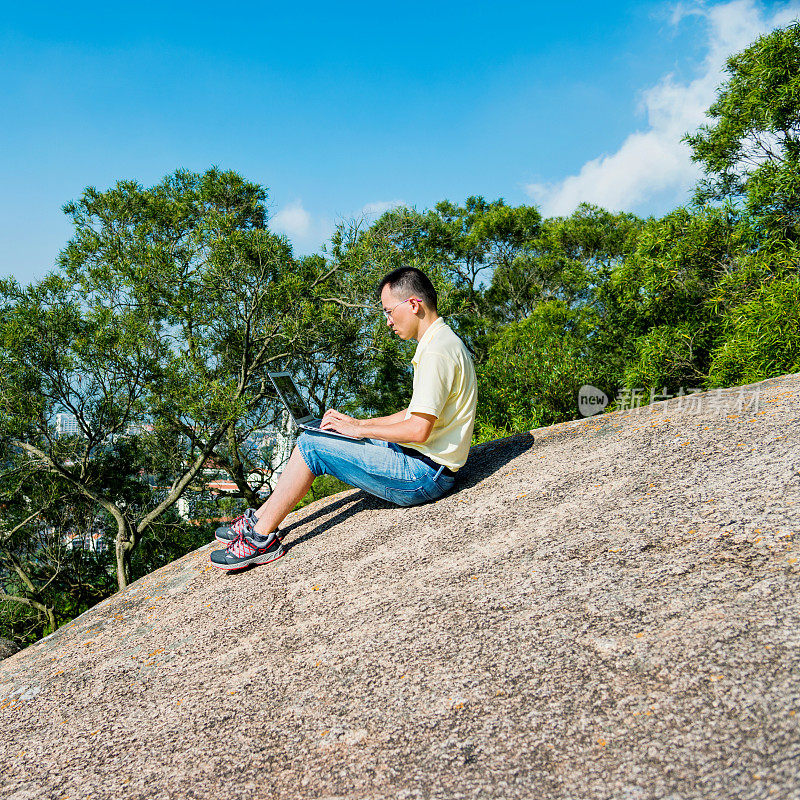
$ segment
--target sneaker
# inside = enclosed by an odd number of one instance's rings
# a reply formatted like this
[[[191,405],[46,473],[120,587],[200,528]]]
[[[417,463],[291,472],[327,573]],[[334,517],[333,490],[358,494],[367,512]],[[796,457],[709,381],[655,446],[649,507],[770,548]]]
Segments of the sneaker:
[[[255,525],[257,521],[256,513],[254,509],[248,508],[243,514],[233,520],[229,526],[223,526],[216,528],[215,535],[216,540],[221,542],[227,545],[234,541],[240,533],[252,534]]]
[[[272,532],[265,537],[260,536],[251,531],[250,534],[242,533],[223,550],[213,551],[210,555],[210,561],[213,567],[227,571],[238,570],[253,564],[266,564],[276,560],[283,556],[285,552],[281,541],[276,532]]]

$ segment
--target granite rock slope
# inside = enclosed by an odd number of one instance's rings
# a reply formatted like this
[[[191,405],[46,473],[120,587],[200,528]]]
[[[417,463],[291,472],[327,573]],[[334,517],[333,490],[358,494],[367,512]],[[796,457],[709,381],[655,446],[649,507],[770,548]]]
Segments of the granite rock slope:
[[[3,798],[601,798],[785,798],[800,797],[800,418],[800,374],[544,428],[474,449],[456,492],[431,504],[403,510],[354,490],[309,506],[286,520],[288,554],[276,564],[223,575],[207,566],[211,544],[133,584],[36,645],[0,662],[0,781]]]

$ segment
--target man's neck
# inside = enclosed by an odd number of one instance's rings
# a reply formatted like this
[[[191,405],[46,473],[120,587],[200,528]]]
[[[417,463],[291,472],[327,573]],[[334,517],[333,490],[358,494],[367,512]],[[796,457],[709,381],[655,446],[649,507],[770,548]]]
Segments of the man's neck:
[[[416,336],[414,338],[419,342],[427,330],[440,318],[438,314],[426,314],[424,318],[420,320],[420,321]]]

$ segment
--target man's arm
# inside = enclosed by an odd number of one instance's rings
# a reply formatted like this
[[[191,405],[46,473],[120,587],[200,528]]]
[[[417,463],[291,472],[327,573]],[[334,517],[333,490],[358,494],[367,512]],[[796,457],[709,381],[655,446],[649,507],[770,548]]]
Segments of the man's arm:
[[[364,423],[389,424],[393,424],[404,421],[407,409],[404,409],[388,416],[370,418],[363,420],[358,421]]]
[[[357,429],[362,438],[373,438],[391,442],[424,443],[429,437],[437,418],[432,415],[412,412],[409,418],[390,424],[386,424],[372,420],[363,420]]]
[[[363,420],[355,419],[330,408],[325,412],[320,427],[324,430],[333,430],[344,434],[362,438],[373,438],[391,442],[424,443],[429,437],[437,417],[432,415],[414,412],[405,420],[405,410],[387,417]]]

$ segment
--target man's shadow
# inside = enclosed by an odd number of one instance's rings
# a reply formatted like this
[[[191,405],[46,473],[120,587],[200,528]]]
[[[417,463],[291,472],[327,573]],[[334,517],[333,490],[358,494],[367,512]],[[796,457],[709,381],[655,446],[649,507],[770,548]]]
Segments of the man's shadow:
[[[534,437],[529,431],[500,439],[480,444],[471,448],[468,460],[463,468],[459,471],[453,488],[440,499],[471,489],[531,448],[534,442]],[[339,512],[308,532],[285,544],[285,552],[302,544],[360,513],[364,511],[400,507],[395,504],[360,490],[354,494],[350,494],[320,508],[311,514],[281,529],[283,539],[296,528],[339,510]],[[435,504],[437,500],[413,508]]]

